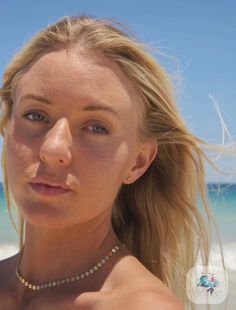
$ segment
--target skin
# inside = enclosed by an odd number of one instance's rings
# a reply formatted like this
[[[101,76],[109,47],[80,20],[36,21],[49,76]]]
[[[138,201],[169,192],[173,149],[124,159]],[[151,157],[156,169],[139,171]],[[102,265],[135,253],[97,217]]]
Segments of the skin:
[[[140,144],[138,136],[138,128],[139,112],[137,95],[129,80],[114,63],[102,57],[88,57],[74,50],[63,50],[49,53],[37,60],[23,76],[17,86],[12,116],[9,122],[6,134],[7,169],[9,185],[16,204],[26,220],[26,236],[24,249],[19,270],[24,277],[34,283],[43,283],[76,275],[87,270],[96,263],[118,243],[118,239],[111,225],[111,210],[118,191],[122,184],[135,182],[147,170],[157,153],[157,146],[155,140]],[[16,278],[14,271],[19,254],[0,263],[0,274],[1,278],[0,291],[1,300],[6,302],[6,309],[55,309],[55,305],[60,309],[109,309],[117,304],[124,309],[130,309],[137,304],[128,297],[126,292],[127,282],[130,294],[141,293],[139,303],[147,305],[153,300],[153,305],[161,302],[161,306],[172,304],[179,305],[172,293],[140,263],[130,253],[124,246],[95,274],[82,281],[43,291],[36,292],[24,287]],[[68,193],[58,196],[48,197],[35,193],[28,183],[35,177],[44,177],[65,183],[73,189]],[[84,111],[84,107],[97,105],[98,102],[114,109],[118,115],[102,110]],[[48,100],[51,104],[46,104],[42,99],[22,98],[29,94],[40,96]],[[152,299],[146,297],[145,291],[153,291]],[[132,281],[134,273],[138,277]]]

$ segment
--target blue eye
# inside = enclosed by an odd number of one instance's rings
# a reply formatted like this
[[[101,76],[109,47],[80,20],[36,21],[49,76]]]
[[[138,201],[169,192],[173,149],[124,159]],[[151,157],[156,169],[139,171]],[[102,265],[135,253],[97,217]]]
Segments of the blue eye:
[[[44,116],[39,113],[35,112],[31,112],[29,113],[28,113],[24,115],[26,118],[31,120],[32,121],[40,122],[46,120],[47,123],[48,121],[45,116]],[[32,117],[29,117],[30,116]]]
[[[98,123],[94,123],[96,124],[93,124],[89,126],[86,127],[88,128],[92,128],[92,134],[95,135],[109,135],[109,130],[103,126]]]

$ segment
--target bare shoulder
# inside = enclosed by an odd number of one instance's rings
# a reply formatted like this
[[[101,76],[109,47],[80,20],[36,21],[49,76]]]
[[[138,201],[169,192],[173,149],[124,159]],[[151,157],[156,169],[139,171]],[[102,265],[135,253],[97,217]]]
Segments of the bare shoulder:
[[[44,303],[41,302],[32,304],[32,307],[26,310],[47,309],[61,309],[100,310],[141,310],[145,309],[152,310],[184,310],[183,306],[171,291],[156,277],[151,273],[134,257],[130,255],[126,255],[117,261],[108,277],[99,291],[94,292],[84,292],[80,294],[76,293],[53,297],[49,300],[44,300]]]
[[[1,278],[0,285],[0,292],[1,292],[6,288],[7,284],[9,281],[9,277],[12,273],[13,268],[15,261],[15,256],[11,256],[13,257],[7,258],[5,259],[0,261],[0,280]]]
[[[152,310],[184,310],[183,306],[176,298],[171,295],[159,293],[161,292],[153,286],[148,288],[130,288],[115,290],[111,292],[101,292],[87,293],[81,294],[78,298],[74,300],[74,309],[93,310],[134,310],[141,310],[145,309]]]
[[[12,309],[16,309],[15,304],[15,300],[11,290],[11,286],[15,268],[16,257],[18,257],[16,255],[9,258],[0,261],[0,280],[1,278],[0,285],[0,291],[1,309],[7,309],[11,310]]]
[[[116,265],[112,273],[113,281],[113,289],[110,291],[100,292],[101,294],[97,294],[97,298],[94,309],[101,310],[111,309],[116,310],[121,309],[126,310],[141,310],[145,309],[154,310],[158,309],[167,310],[185,310],[182,304],[168,287],[148,270],[134,257],[130,255],[127,255],[120,260]]]
[[[160,292],[158,288],[155,287],[151,288],[151,287],[147,289],[140,292],[139,293],[139,297],[136,297],[136,299],[131,305],[131,301],[130,303],[130,307],[126,308],[129,309],[144,309],[155,310],[159,309],[166,310],[184,310],[184,308],[180,301],[174,296],[171,294],[164,294]]]

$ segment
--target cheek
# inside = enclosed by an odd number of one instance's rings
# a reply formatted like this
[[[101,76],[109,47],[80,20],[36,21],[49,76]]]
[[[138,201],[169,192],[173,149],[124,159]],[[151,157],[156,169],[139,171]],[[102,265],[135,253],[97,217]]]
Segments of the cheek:
[[[7,168],[8,178],[11,185],[14,181],[16,177],[21,177],[24,175],[24,171],[29,163],[32,159],[32,152],[30,148],[25,143],[17,133],[13,125],[12,128],[10,128],[9,132],[6,138],[6,148]]]
[[[126,141],[122,140],[108,145],[103,145],[102,147],[91,149],[88,151],[85,157],[87,164],[80,166],[80,168],[84,169],[85,173],[90,181],[100,184],[105,184],[101,181],[103,181],[107,184],[119,183],[124,181],[123,180],[126,175],[127,169],[129,168],[132,156],[132,149]],[[107,183],[108,181],[111,183]]]

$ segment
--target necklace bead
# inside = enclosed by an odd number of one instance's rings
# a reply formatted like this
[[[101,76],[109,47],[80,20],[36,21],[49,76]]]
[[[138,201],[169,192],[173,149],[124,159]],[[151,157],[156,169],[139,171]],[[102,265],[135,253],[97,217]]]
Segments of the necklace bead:
[[[58,286],[59,285],[68,284],[85,278],[93,274],[105,265],[105,264],[110,258],[110,257],[118,251],[121,245],[125,246],[121,241],[120,243],[113,247],[109,253],[100,260],[100,261],[87,271],[75,276],[66,278],[61,280],[54,281],[39,285],[38,285],[31,283],[25,279],[23,277],[20,273],[19,271],[19,267],[21,259],[19,261],[16,267],[15,273],[20,282],[26,287],[33,290],[40,290]]]

